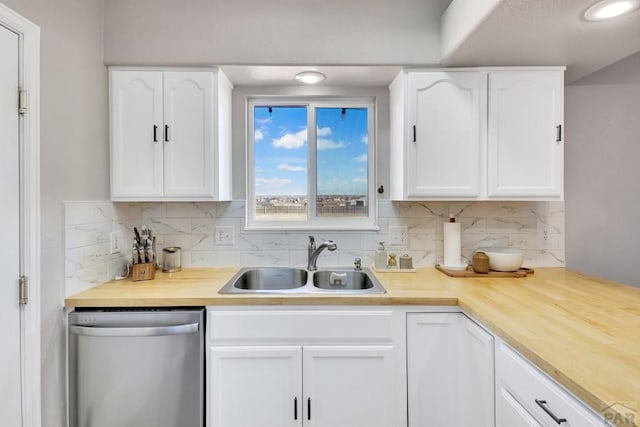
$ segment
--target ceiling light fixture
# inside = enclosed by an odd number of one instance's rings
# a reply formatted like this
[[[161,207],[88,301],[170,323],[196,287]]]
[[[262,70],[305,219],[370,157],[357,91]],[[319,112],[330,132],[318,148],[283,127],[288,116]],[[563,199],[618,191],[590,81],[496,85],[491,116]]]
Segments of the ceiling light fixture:
[[[296,74],[295,79],[300,82],[307,84],[315,84],[323,81],[326,77],[325,75],[319,72],[315,71],[304,71]]]
[[[588,21],[596,22],[613,18],[634,11],[640,7],[640,0],[601,0],[587,9],[584,14],[584,18]]]

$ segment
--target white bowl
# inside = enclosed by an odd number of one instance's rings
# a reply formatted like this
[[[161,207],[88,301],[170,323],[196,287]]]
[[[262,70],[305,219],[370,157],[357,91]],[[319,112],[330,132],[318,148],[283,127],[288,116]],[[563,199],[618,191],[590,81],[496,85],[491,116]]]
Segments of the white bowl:
[[[523,250],[514,248],[500,247],[494,247],[492,248],[479,248],[477,252],[484,252],[489,258],[490,269],[496,271],[508,272],[517,271],[522,265],[524,259],[525,253]]]

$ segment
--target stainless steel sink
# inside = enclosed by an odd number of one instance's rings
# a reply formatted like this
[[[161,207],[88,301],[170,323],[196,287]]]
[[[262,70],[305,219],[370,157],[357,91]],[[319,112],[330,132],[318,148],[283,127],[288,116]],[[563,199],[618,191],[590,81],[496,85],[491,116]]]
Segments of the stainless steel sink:
[[[303,287],[307,284],[308,278],[308,273],[305,269],[264,267],[265,268],[242,268],[219,292],[223,294],[232,293],[253,293],[276,292],[284,292]]]
[[[319,289],[342,293],[345,292],[384,293],[385,291],[381,284],[377,280],[370,272],[364,270],[360,271],[344,269],[332,269],[314,272],[312,282],[314,287]]]
[[[327,269],[311,272],[304,269],[290,268],[264,267],[260,268],[243,268],[218,292],[222,294],[294,293],[298,294],[311,293],[343,293],[366,294],[382,294],[386,291],[369,269],[356,270],[343,268]]]

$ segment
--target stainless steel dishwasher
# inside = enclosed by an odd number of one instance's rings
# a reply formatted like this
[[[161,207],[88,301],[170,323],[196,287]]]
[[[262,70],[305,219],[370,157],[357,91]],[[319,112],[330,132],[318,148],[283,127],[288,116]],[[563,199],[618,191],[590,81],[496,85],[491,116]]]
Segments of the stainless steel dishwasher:
[[[77,310],[69,314],[69,426],[75,427],[204,427],[204,309],[157,309],[133,309]]]

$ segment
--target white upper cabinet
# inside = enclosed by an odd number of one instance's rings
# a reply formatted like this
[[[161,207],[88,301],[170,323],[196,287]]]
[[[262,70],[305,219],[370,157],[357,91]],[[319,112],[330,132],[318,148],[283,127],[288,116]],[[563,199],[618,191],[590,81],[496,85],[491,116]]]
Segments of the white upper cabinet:
[[[562,133],[563,115],[563,74],[556,71],[491,71],[488,77],[488,198],[523,197],[561,197],[563,176],[563,137]]]
[[[391,133],[390,156],[390,199],[395,200],[561,200],[563,196],[563,67],[552,68],[432,70],[418,70],[402,71],[390,86],[390,121]]]
[[[231,200],[231,141],[230,137],[231,83],[219,70],[183,70],[175,71],[120,69],[111,69],[110,73],[111,155],[111,197],[113,201],[192,200]]]
[[[406,145],[407,187],[407,197],[431,196],[440,197],[479,197],[481,132],[480,107],[481,89],[479,73],[473,72],[433,72],[431,73],[411,73],[409,77],[409,105],[410,143]]]
[[[112,72],[110,81],[111,101],[111,185],[112,197],[134,197],[144,195],[150,197],[163,197],[163,81],[161,72],[138,71],[136,72]]]

